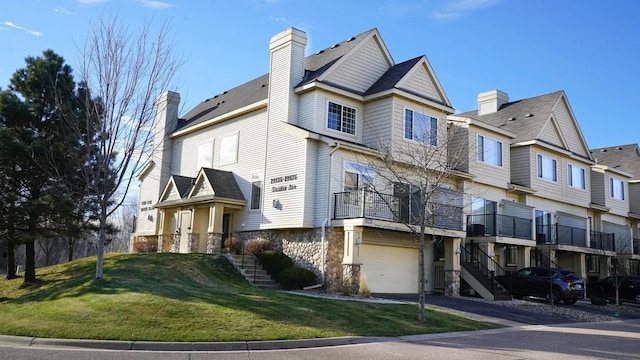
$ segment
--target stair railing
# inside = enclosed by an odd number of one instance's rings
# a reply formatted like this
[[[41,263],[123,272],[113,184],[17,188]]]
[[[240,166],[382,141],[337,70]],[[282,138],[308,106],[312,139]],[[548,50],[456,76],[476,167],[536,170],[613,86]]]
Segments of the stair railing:
[[[253,275],[253,285],[255,288],[256,284],[256,277],[258,260],[254,254],[246,254],[251,256],[254,262]],[[245,248],[246,243],[245,241],[241,241],[242,245],[241,256],[241,267],[244,268],[244,259],[246,251]]]
[[[477,252],[478,256],[474,255],[467,247],[461,247],[461,262],[468,264],[477,270],[482,276],[481,281],[490,291],[491,293],[495,295],[495,275],[509,275],[509,272],[497,263],[492,257],[482,250],[478,248],[473,249]],[[493,270],[489,268],[490,264],[492,266]]]

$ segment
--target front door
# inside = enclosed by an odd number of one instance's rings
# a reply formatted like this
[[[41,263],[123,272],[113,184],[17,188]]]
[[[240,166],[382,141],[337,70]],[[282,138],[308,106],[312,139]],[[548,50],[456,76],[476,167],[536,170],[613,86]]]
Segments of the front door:
[[[180,240],[179,253],[190,253],[189,242],[189,235],[191,232],[191,215],[192,215],[191,211],[184,211],[181,213],[180,226]]]
[[[223,213],[222,224],[222,232],[223,230],[222,237],[222,247],[224,250],[225,246],[225,243],[230,234],[230,215],[232,214],[226,213],[224,215]]]

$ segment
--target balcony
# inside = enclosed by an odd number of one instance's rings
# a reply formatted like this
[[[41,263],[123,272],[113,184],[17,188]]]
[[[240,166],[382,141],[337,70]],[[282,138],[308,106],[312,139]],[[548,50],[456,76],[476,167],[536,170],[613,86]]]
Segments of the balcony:
[[[532,220],[508,215],[498,214],[481,214],[477,215],[467,215],[467,236],[499,236],[522,239],[532,239]]]
[[[334,219],[343,219],[362,218],[375,219],[417,225],[419,224],[419,202],[407,197],[402,198],[389,194],[382,194],[368,190],[361,190],[357,191],[334,193]],[[427,220],[427,226],[436,228],[461,231],[463,229],[462,222],[462,207],[453,205],[430,202],[429,207],[431,215]]]
[[[587,247],[587,230],[585,229],[556,224],[552,225],[536,225],[536,240],[537,244],[548,244],[567,245],[579,247]]]
[[[615,238],[613,233],[606,233],[595,231],[591,231],[590,238],[590,248],[594,249],[611,251],[615,251]]]

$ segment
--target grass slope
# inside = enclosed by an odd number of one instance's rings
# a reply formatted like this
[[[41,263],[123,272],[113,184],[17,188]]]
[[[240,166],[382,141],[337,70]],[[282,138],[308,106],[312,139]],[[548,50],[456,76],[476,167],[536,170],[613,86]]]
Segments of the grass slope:
[[[166,341],[237,341],[309,338],[343,336],[396,336],[412,334],[484,329],[490,326],[445,312],[427,309],[427,320],[424,324],[417,321],[417,304],[382,304],[310,298],[276,291],[256,289],[247,284],[223,257],[200,254],[110,254],[105,257],[104,281],[94,281],[95,257],[40,269],[37,274],[39,281],[36,285],[23,286],[22,279],[0,280],[0,334],[60,338]]]

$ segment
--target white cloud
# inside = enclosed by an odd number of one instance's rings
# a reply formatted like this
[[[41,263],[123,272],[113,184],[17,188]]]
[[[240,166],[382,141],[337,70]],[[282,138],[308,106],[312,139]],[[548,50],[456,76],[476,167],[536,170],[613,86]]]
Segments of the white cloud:
[[[174,7],[177,5],[157,0],[141,0],[141,2],[142,6],[150,8],[159,9],[164,9]]]
[[[107,2],[111,0],[77,0],[78,3],[82,5],[90,5],[106,3]]]
[[[462,17],[474,11],[494,6],[503,0],[449,0],[442,10],[431,13],[431,18],[438,20],[454,20]]]
[[[3,25],[20,30],[24,31],[32,35],[37,36],[42,36],[42,32],[32,30],[16,25],[13,23],[9,21],[4,21],[6,22],[2,23]]]
[[[75,15],[75,13],[73,13],[66,9],[61,7],[57,7],[59,8],[56,8],[52,11],[62,13],[68,15]]]

